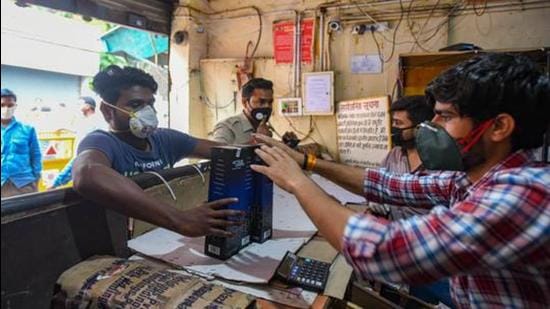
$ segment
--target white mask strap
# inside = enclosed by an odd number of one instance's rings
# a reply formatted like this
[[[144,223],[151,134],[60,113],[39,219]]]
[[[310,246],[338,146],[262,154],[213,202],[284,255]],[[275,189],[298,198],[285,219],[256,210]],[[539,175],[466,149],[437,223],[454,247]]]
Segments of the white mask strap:
[[[129,111],[116,106],[105,101],[102,101],[102,103],[107,105],[113,108],[129,115],[132,117],[135,117],[135,113],[133,111]]]

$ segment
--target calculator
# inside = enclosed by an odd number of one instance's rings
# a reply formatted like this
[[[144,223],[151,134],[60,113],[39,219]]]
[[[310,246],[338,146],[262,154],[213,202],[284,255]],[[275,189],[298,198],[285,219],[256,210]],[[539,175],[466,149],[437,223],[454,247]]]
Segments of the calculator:
[[[310,290],[320,292],[324,291],[328,277],[331,264],[324,262],[307,258],[297,256],[289,251],[286,254],[277,271],[277,275],[290,284],[299,286],[306,290]]]

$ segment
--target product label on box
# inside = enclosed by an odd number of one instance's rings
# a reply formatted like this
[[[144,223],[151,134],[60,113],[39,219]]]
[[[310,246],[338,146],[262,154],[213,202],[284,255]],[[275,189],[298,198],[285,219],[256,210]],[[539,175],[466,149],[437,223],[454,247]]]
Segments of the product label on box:
[[[212,245],[208,245],[208,251],[216,255],[220,255],[220,248],[216,246]]]
[[[242,160],[236,160],[232,162],[233,166],[233,170],[239,170],[244,168],[245,167],[245,163],[244,160],[240,159]]]

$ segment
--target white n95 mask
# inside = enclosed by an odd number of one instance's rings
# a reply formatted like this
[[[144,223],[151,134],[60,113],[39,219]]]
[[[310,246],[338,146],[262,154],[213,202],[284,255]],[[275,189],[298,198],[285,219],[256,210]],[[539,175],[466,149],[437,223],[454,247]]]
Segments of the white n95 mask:
[[[147,138],[157,129],[158,125],[158,120],[155,109],[152,106],[148,105],[130,114],[129,126],[131,131],[136,137],[141,138]]]
[[[14,113],[16,108],[16,106],[11,106],[13,107],[2,107],[1,110],[1,119],[9,119],[13,118]]]
[[[132,134],[139,138],[144,139],[148,137],[157,129],[158,125],[158,120],[155,109],[151,105],[147,105],[143,107],[136,111],[128,111],[106,102],[102,102],[130,116],[129,123],[129,128]]]

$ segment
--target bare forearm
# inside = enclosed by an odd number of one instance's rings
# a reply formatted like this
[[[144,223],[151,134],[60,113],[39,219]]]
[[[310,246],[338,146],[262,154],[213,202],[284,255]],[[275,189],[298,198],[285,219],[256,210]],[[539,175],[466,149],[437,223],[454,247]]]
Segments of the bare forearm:
[[[313,171],[334,182],[348,190],[359,195],[363,195],[364,170],[363,169],[330,162],[323,160],[317,159],[315,166],[314,166]],[[292,149],[286,145],[271,138],[256,134],[252,135],[260,142],[282,150],[300,166],[304,166],[304,161],[305,159],[304,154]]]
[[[359,195],[363,195],[364,169],[356,167],[349,166],[342,164],[331,162],[325,160],[317,159],[313,171],[318,174],[339,185],[347,190]],[[284,149],[300,166],[304,166],[304,161],[305,159],[304,154],[286,147]]]
[[[346,189],[354,193],[359,195],[363,195],[364,170],[361,168],[349,166],[342,164],[335,163],[323,160],[317,160],[316,164],[313,170],[315,172]]]
[[[318,186],[311,179],[307,179],[302,181],[297,185],[298,189],[293,192],[309,217],[321,233],[334,248],[341,251],[343,236],[348,220],[354,213],[350,210],[345,208],[329,196]]]
[[[176,208],[162,202],[154,199],[146,194],[139,186],[129,179],[117,173],[108,167],[98,164],[88,164],[73,170],[75,183],[74,187],[76,191],[86,198],[91,200],[98,204],[129,216],[178,232],[176,222],[179,212]]]
[[[194,157],[200,158],[204,158],[209,159],[211,155],[211,148],[213,147],[220,146],[224,145],[224,143],[203,139],[198,139],[197,145],[195,147],[191,155]]]

